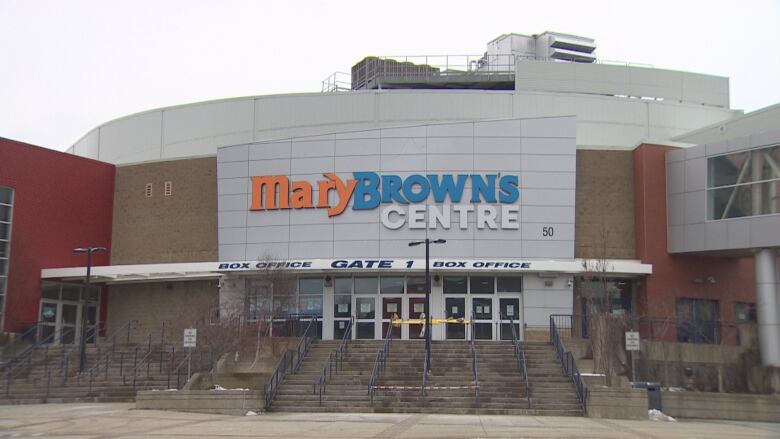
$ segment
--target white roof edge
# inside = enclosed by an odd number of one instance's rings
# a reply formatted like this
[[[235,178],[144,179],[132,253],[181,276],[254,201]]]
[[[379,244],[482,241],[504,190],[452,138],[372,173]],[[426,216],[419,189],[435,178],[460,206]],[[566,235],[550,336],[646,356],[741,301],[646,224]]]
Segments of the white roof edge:
[[[632,149],[633,150],[644,144],[650,144],[655,145],[675,147],[682,148],[687,148],[699,145],[695,143],[681,142],[669,140],[664,140],[647,138],[643,138],[636,143]]]

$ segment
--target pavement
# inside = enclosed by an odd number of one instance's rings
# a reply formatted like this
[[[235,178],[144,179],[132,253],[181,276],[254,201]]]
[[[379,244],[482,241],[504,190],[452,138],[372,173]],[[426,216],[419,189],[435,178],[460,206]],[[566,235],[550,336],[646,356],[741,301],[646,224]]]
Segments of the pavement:
[[[178,438],[203,437],[322,438],[610,438],[780,438],[780,424],[751,422],[689,420],[674,422],[614,420],[570,417],[393,414],[272,413],[242,417],[134,409],[134,404],[105,403],[97,404],[75,403],[8,406],[0,406],[0,437],[93,438]]]

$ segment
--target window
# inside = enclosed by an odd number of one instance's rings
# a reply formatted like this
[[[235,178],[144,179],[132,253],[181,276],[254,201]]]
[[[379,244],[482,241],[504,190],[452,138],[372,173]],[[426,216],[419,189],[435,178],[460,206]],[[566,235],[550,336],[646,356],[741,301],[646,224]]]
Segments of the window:
[[[494,277],[478,276],[470,276],[470,294],[493,294],[495,290]]]
[[[680,298],[676,302],[677,318],[677,338],[679,342],[719,344],[718,301],[713,300]]]
[[[147,183],[145,187],[145,197],[148,198],[152,197],[153,193],[153,184],[151,183]]]
[[[377,294],[378,290],[378,277],[354,277],[354,294]]]
[[[443,290],[444,294],[463,294],[467,293],[467,277],[452,277],[448,276],[444,277],[444,281]]]
[[[522,277],[518,276],[507,276],[503,277],[497,277],[497,290],[499,293],[504,292],[522,292]]]
[[[165,182],[164,183],[164,196],[171,196],[172,194],[172,183],[171,181],[167,181]]]
[[[708,165],[707,198],[708,202],[707,219],[713,220],[780,213],[780,144],[753,150],[727,154],[709,158]]]
[[[334,280],[334,317],[346,318],[351,316],[352,286],[352,277],[336,277]],[[337,329],[345,330],[345,328],[339,328]]]
[[[734,307],[735,321],[739,323],[755,323],[757,320],[756,307],[755,303],[735,302]]]
[[[409,276],[406,280],[406,290],[407,294],[425,294],[427,290],[426,285],[426,280],[425,276]]]
[[[14,190],[10,188],[0,186],[0,326],[2,325],[4,310],[5,295],[7,290],[7,281],[10,261],[12,212],[14,195]]]
[[[324,286],[324,278],[301,278],[299,281],[299,305],[298,307],[299,313],[309,315],[322,316],[322,310]]]
[[[380,294],[404,294],[404,277],[380,277]]]

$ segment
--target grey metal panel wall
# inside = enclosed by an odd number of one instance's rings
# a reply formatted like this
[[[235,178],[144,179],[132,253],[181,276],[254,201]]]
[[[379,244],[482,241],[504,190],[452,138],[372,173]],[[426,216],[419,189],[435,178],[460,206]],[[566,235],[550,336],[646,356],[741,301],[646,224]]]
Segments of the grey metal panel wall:
[[[329,218],[323,209],[274,210],[249,212],[251,194],[249,177],[255,175],[286,175],[292,180],[320,181],[323,172],[334,172],[343,179],[353,178],[352,172],[365,171],[406,176],[420,173],[513,174],[519,176],[520,229],[516,230],[478,230],[474,214],[469,214],[469,229],[462,230],[458,227],[428,231],[428,235],[448,239],[448,244],[437,249],[437,255],[444,257],[509,257],[529,259],[572,259],[574,255],[574,230],[576,126],[574,117],[547,118],[468,122],[379,129],[224,147],[218,150],[218,197],[220,260],[252,260],[270,256],[280,258],[387,257],[409,257],[408,240],[425,238],[426,230],[401,229],[390,230],[382,226],[380,219],[381,207],[371,210],[352,210],[353,201],[341,215]],[[542,227],[555,227],[555,236],[542,237]],[[313,184],[314,198],[318,196],[317,187]],[[459,220],[453,214],[452,224]]]
[[[249,142],[408,125],[414,123],[573,115],[577,116],[579,148],[632,149],[641,138],[663,139],[732,117],[735,112],[724,108],[682,103],[669,100],[661,102],[578,93],[519,90],[514,91],[454,90],[387,90],[340,93],[315,93],[250,97],[206,102],[165,108],[132,115],[109,122],[91,131],[73,145],[70,151],[75,154],[119,164],[215,154],[218,147]]]
[[[676,101],[708,105],[725,108],[729,108],[729,78],[692,73],[659,69],[628,66],[583,63],[549,62],[518,60],[516,64],[516,90],[569,92],[671,99]]]
[[[780,130],[747,136],[733,138],[717,142],[699,145],[684,149],[669,151],[666,156],[667,186],[667,240],[669,253],[676,253],[730,250],[740,250],[763,247],[780,247],[780,214],[725,219],[721,220],[707,220],[707,160],[711,157],[731,152],[736,152],[773,144],[780,143]]]

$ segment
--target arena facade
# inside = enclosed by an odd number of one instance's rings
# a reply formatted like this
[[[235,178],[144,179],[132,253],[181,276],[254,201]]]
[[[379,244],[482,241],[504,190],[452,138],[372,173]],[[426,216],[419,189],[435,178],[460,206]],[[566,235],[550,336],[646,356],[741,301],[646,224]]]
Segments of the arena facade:
[[[684,317],[706,333],[714,322],[758,320],[764,364],[780,365],[780,304],[776,254],[780,243],[780,105],[746,114],[730,108],[728,78],[595,60],[593,40],[548,32],[541,36],[504,35],[489,43],[486,55],[443,69],[417,59],[366,58],[352,68],[350,89],[329,88],[324,92],[237,98],[160,108],[110,121],[90,131],[63,154],[4,139],[0,151],[0,285],[4,297],[3,330],[17,333],[40,321],[54,333],[80,327],[84,308],[90,325],[104,324],[104,335],[134,319],[151,328],[164,320],[179,328],[189,326],[208,310],[209,319],[238,314],[248,319],[300,314],[319,316],[322,338],[338,337],[347,319],[356,318],[356,338],[381,338],[392,317],[417,318],[423,312],[425,251],[408,243],[426,239],[447,241],[430,247],[431,317],[472,319],[475,339],[506,339],[511,321],[526,339],[545,336],[550,315],[586,313],[584,295],[594,269],[610,279],[602,294],[611,311],[646,319]],[[95,258],[91,280],[97,287],[85,309],[83,296],[84,258],[71,250],[88,244],[109,249]],[[284,292],[267,282],[269,266],[295,278],[293,290]],[[465,339],[462,324],[434,326],[433,339]],[[400,338],[416,338],[421,328],[410,325],[397,329]],[[693,341],[678,327],[667,336],[677,341]]]

